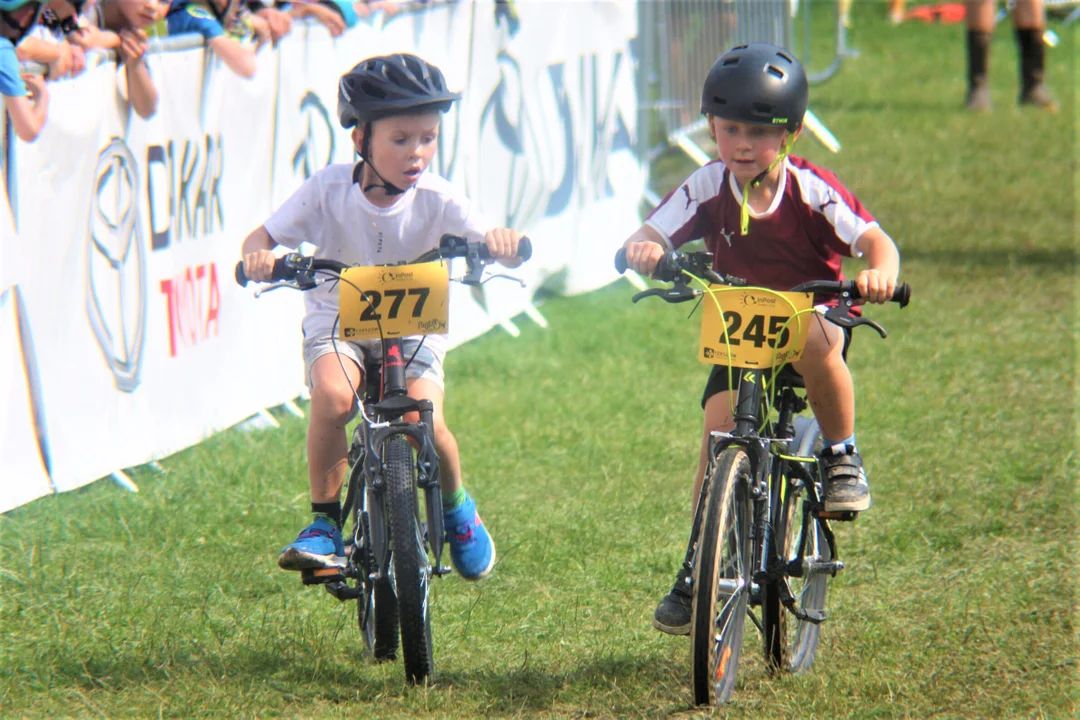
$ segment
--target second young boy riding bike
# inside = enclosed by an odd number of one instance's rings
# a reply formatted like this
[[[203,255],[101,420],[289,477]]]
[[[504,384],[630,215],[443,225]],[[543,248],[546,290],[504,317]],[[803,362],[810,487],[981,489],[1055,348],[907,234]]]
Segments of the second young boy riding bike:
[[[860,297],[881,304],[893,296],[899,269],[899,254],[894,243],[860,202],[829,172],[789,153],[800,131],[809,98],[805,70],[790,52],[767,43],[750,43],[726,51],[710,69],[702,90],[702,113],[707,116],[710,135],[716,141],[719,158],[695,172],[662,202],[625,244],[627,265],[638,272],[650,276],[665,251],[701,237],[715,257],[715,269],[758,286],[782,290],[813,280],[842,280],[842,257],[867,257],[869,267],[856,276]],[[792,365],[804,379],[807,395],[826,442],[819,459],[826,482],[824,504],[827,511],[860,512],[870,508],[869,488],[854,434],[854,389],[845,360],[847,338],[839,326],[813,321],[802,359]],[[729,432],[735,425],[727,369],[712,370],[703,393],[704,430],[692,497],[697,498],[708,461],[709,438],[714,431]],[[691,622],[691,577],[681,569],[672,589],[655,610],[653,625],[668,634],[689,634]]]

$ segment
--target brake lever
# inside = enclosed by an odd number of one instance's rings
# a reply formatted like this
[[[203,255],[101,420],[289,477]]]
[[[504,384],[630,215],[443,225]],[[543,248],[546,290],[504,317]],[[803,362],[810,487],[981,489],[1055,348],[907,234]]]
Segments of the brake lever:
[[[281,288],[288,288],[297,289],[297,285],[291,282],[286,281],[283,281],[261,286],[254,291],[254,297],[257,298],[262,295]]]
[[[887,332],[884,327],[874,321],[864,317],[852,315],[847,312],[851,308],[851,303],[844,303],[832,307],[825,313],[825,317],[831,322],[841,327],[848,329],[852,329],[859,326],[866,325],[874,329],[883,339],[887,337]]]
[[[520,278],[506,274],[499,273],[494,273],[482,279],[481,284],[482,284],[494,279],[500,278],[515,281],[523,288],[527,286],[526,282]]]
[[[672,303],[687,301],[692,299],[702,294],[701,291],[683,287],[677,288],[651,288],[636,294],[632,297],[632,302],[636,303],[643,298],[653,296],[659,296],[667,302]]]

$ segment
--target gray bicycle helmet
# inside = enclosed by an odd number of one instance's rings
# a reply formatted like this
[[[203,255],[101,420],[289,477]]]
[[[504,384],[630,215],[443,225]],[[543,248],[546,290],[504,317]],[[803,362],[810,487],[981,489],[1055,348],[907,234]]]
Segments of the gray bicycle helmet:
[[[461,95],[448,90],[443,74],[437,67],[414,55],[401,53],[374,57],[362,61],[340,79],[338,91],[338,116],[343,127],[347,129],[386,117],[430,110],[445,113]]]
[[[808,103],[808,79],[801,64],[790,52],[772,44],[757,42],[734,47],[720,56],[710,70],[703,86],[701,112],[728,120],[758,125],[782,125],[790,132],[795,132],[802,123]]]

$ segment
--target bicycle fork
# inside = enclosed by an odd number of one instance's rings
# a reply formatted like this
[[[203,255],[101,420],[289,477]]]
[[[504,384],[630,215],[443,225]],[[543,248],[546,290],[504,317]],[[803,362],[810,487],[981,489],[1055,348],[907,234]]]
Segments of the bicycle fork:
[[[368,450],[368,477],[375,478],[370,489],[374,496],[369,504],[372,511],[371,524],[372,543],[376,559],[376,572],[382,574],[388,571],[389,559],[389,544],[383,500],[385,487],[382,470],[382,460],[375,450],[382,447],[386,439],[394,435],[404,435],[410,438],[416,448],[416,485],[423,493],[428,543],[433,557],[432,573],[438,576],[449,574],[452,570],[441,562],[445,537],[438,455],[435,449],[433,437],[433,406],[429,400],[419,400],[417,404],[421,419],[417,424],[393,422],[372,432]]]

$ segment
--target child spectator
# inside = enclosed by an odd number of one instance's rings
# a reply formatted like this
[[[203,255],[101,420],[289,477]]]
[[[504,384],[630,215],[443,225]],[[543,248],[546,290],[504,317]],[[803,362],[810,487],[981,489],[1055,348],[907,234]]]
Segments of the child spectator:
[[[356,24],[358,17],[351,5],[345,10],[343,5],[327,0],[327,2],[310,2],[304,0],[291,3],[290,13],[297,18],[311,18],[317,21],[325,27],[332,37],[338,37],[344,33],[346,29]]]
[[[149,41],[146,29],[163,19],[169,3],[156,0],[100,0],[96,2],[84,0],[51,0],[50,10],[55,13],[59,29],[65,33],[69,42],[86,50],[97,48],[116,51],[118,65],[124,65],[126,90],[121,93],[140,117],[149,118],[156,112],[158,94],[145,61]]]
[[[35,26],[31,28],[16,50],[17,57],[21,61],[36,62],[47,66],[46,79],[57,79],[77,76],[86,69],[86,61],[83,49],[68,42],[52,5],[59,5],[62,0],[54,0],[42,7]]]
[[[270,31],[272,43],[276,46],[279,41],[291,32],[293,16],[288,11],[288,3],[280,3],[276,4],[271,0],[249,0],[247,6],[250,13],[266,21]]]
[[[165,19],[169,35],[196,33],[204,36],[208,48],[218,55],[231,70],[242,77],[253,78],[256,70],[255,54],[260,46],[271,39],[271,32],[266,20],[252,15],[236,0],[205,0],[205,4],[193,0],[174,0]],[[254,38],[255,46],[250,46]]]
[[[36,75],[20,75],[20,68],[15,49],[38,20],[43,4],[35,0],[0,0],[0,93],[3,97],[5,109],[11,119],[13,129],[17,137],[26,142],[31,142],[37,138],[46,120],[48,100],[48,93],[43,78]]]

